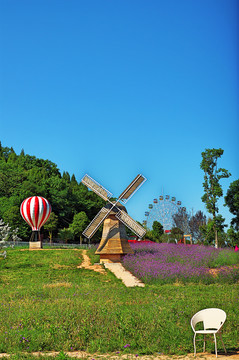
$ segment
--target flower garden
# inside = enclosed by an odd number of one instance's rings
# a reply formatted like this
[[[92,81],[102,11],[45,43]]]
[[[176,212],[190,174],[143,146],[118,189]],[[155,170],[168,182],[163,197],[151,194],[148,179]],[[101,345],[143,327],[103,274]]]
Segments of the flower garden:
[[[123,263],[125,267],[137,277],[148,284],[156,283],[163,284],[178,282],[186,283],[190,282],[207,284],[218,283],[236,283],[239,279],[239,253],[231,249],[216,249],[212,247],[193,245],[169,244],[145,243],[141,243],[135,243],[131,245],[135,251],[135,255],[127,255],[124,259]]]

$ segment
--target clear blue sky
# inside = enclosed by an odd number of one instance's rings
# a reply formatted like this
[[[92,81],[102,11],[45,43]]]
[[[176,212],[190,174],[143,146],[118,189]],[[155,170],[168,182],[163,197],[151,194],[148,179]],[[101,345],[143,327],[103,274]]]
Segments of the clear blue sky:
[[[225,193],[231,182],[239,178],[238,153],[239,124],[238,113],[238,0],[232,0],[83,0],[0,0],[0,138],[3,146],[12,146],[18,154],[23,147],[26,153],[55,162],[60,170],[75,174],[79,181],[86,172],[117,196],[139,172],[147,177],[147,181],[128,203],[128,213],[141,222],[149,203],[162,193],[174,196],[189,210],[206,212],[204,205],[201,201],[203,174],[200,169],[201,153],[206,148],[224,148],[224,154],[218,165],[227,169],[233,174],[230,178],[221,181]],[[229,222],[231,217],[221,201],[219,210]]]

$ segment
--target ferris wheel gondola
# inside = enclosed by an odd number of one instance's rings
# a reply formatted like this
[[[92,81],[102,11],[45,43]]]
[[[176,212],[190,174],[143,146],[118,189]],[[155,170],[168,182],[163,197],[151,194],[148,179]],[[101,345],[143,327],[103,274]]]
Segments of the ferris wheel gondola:
[[[181,201],[176,201],[176,197],[175,196],[165,195],[166,196],[161,195],[153,200],[153,204],[149,204],[148,206],[149,210],[145,212],[145,217],[146,217],[143,223],[147,228],[152,229],[153,224],[154,220],[160,222],[163,226],[165,232],[169,232],[172,229],[173,225],[173,215],[177,213],[181,207],[182,204]],[[186,207],[182,207],[182,211],[186,211]]]

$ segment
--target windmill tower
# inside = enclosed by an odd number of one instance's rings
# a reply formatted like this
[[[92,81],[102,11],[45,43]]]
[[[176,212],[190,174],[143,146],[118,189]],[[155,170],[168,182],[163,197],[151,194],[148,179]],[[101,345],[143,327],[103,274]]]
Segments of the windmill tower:
[[[135,178],[121,194],[116,201],[111,201],[112,194],[96,181],[86,174],[80,181],[108,203],[101,209],[82,234],[89,239],[93,236],[103,222],[103,228],[102,237],[98,248],[95,253],[100,255],[100,262],[119,262],[125,254],[134,253],[128,242],[125,226],[126,226],[140,238],[144,237],[146,230],[127,214],[126,208],[124,206],[132,195],[133,195],[144,182],[146,178],[140,174]]]

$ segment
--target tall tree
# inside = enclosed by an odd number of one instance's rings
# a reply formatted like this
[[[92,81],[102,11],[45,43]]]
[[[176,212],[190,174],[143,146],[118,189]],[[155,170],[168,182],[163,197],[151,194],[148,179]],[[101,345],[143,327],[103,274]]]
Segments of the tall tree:
[[[89,222],[89,220],[85,212],[83,211],[79,213],[74,215],[74,216],[72,224],[70,224],[69,228],[76,237],[80,236],[80,244],[82,244],[82,233],[88,224]]]
[[[217,221],[218,212],[219,210],[217,204],[219,198],[223,196],[223,191],[219,181],[223,178],[227,178],[232,175],[226,169],[220,168],[218,169],[217,163],[219,158],[223,155],[224,151],[222,148],[216,149],[212,149],[206,149],[202,154],[202,159],[200,167],[204,172],[204,183],[203,181],[204,194],[201,198],[206,205],[207,210],[213,217],[213,224],[212,224],[215,236],[215,247],[218,248],[218,238],[219,224],[221,220]]]

